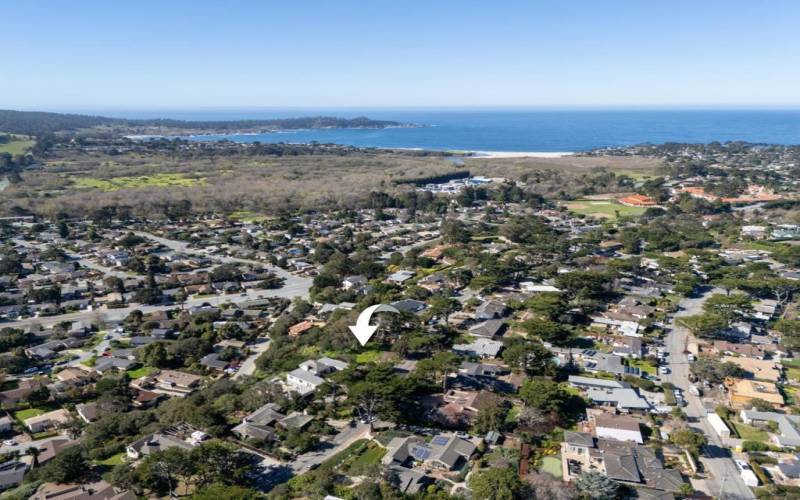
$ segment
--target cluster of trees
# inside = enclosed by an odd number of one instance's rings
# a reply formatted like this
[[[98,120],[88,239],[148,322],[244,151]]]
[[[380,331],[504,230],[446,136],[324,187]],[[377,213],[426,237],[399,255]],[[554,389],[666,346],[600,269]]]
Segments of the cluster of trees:
[[[243,452],[234,444],[216,440],[210,440],[192,449],[172,448],[150,454],[135,468],[125,465],[116,466],[111,475],[113,483],[131,489],[139,494],[173,497],[181,492],[185,495],[196,489],[202,489],[214,485],[243,488],[251,483],[251,472],[255,471],[254,457]]]
[[[703,313],[696,315],[677,318],[677,324],[688,329],[696,336],[704,338],[710,338],[721,335],[732,323],[740,320],[752,310],[752,301],[750,297],[744,294],[732,294],[728,295],[714,294],[703,304]]]

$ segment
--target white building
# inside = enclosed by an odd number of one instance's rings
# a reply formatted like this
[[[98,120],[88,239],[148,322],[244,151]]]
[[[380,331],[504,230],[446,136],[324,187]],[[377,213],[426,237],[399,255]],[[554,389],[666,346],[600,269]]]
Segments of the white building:
[[[720,416],[713,412],[707,414],[707,419],[710,425],[714,430],[720,438],[730,438],[730,430]]]
[[[630,417],[608,414],[599,414],[594,417],[596,436],[598,438],[605,438],[614,439],[620,441],[629,441],[643,444],[643,440],[638,421]]]
[[[286,374],[287,376],[286,381],[290,389],[302,395],[306,395],[312,393],[320,386],[325,383],[325,380],[310,372],[302,368],[298,368]]]

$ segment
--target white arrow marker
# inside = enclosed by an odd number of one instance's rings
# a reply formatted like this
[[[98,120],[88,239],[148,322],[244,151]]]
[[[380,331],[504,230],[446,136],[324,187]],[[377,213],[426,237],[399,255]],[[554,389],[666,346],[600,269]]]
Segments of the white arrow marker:
[[[380,312],[385,312],[400,313],[397,309],[391,306],[383,304],[377,304],[364,309],[359,315],[356,324],[348,327],[363,347],[376,331],[378,326],[370,325],[370,320],[373,313]]]

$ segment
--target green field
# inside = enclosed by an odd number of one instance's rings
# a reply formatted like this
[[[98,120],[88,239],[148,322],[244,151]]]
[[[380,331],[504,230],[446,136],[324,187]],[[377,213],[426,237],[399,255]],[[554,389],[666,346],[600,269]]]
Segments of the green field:
[[[15,412],[14,417],[17,421],[21,423],[25,420],[29,418],[44,414],[46,411],[42,409],[36,408],[32,408],[28,409],[22,410]]]
[[[144,366],[136,369],[130,370],[126,372],[130,379],[136,379],[148,376],[152,374],[156,369],[156,368]]]
[[[638,367],[641,371],[654,376],[657,374],[657,366],[652,361],[646,360],[641,360],[629,359],[629,365],[633,367]]]
[[[109,179],[103,179],[91,177],[83,178],[75,178],[71,179],[74,187],[81,189],[99,189],[105,191],[115,191],[123,189],[133,189],[151,187],[190,187],[204,185],[206,182],[205,178],[196,178],[181,174],[161,173],[147,176],[117,177]]]
[[[644,213],[646,209],[639,207],[632,207],[623,205],[613,200],[598,200],[578,199],[565,204],[570,211],[574,213],[601,218],[616,219],[618,214],[620,217],[630,216],[636,217]]]
[[[745,424],[737,422],[732,422],[732,423],[740,438],[747,441],[754,441],[765,442],[769,440],[769,436],[766,432]]]
[[[379,464],[387,450],[373,442],[370,442],[362,452],[353,460],[347,464],[347,473],[354,475],[361,475],[369,472],[372,467]]]
[[[124,463],[124,459],[126,455],[126,452],[121,452],[102,460],[98,460],[94,461],[95,464],[100,465],[115,466]]]
[[[34,144],[34,140],[20,139],[18,140],[13,140],[9,142],[4,144],[0,144],[0,153],[9,153],[13,156],[25,154]]]
[[[372,351],[367,351],[360,353],[356,355],[356,362],[360,364],[372,363],[377,362],[381,355],[381,351],[371,350]]]
[[[562,468],[562,463],[559,457],[552,456],[549,456],[542,458],[541,463],[540,472],[546,472],[552,475],[557,478],[561,479],[563,477]]]

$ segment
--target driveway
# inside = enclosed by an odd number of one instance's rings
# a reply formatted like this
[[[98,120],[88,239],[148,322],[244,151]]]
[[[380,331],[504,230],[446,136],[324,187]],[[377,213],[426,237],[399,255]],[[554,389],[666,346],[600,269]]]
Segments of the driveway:
[[[241,365],[239,370],[233,375],[232,379],[237,379],[243,376],[253,375],[256,370],[256,361],[259,356],[269,348],[270,343],[270,339],[260,339],[259,337],[257,343],[248,347],[251,353]]]
[[[719,437],[712,429],[706,419],[707,411],[698,397],[688,393],[690,366],[685,351],[689,335],[689,331],[676,325],[676,318],[699,314],[706,299],[715,293],[725,293],[718,289],[706,291],[701,296],[684,299],[680,304],[680,310],[672,319],[665,345],[669,351],[668,364],[671,373],[661,378],[665,381],[670,382],[684,391],[684,397],[687,403],[684,411],[691,421],[691,427],[703,433],[707,438],[709,443],[700,459],[706,469],[712,476],[707,482],[713,490],[705,492],[710,495],[729,500],[746,499],[754,499],[755,495],[749,487],[745,485],[731,456],[731,451],[724,446]]]
[[[296,475],[309,471],[314,465],[318,465],[342,451],[360,439],[366,438],[369,434],[370,428],[368,424],[360,423],[354,427],[347,427],[334,437],[332,441],[331,446],[321,451],[312,451],[299,456],[289,465]]]

